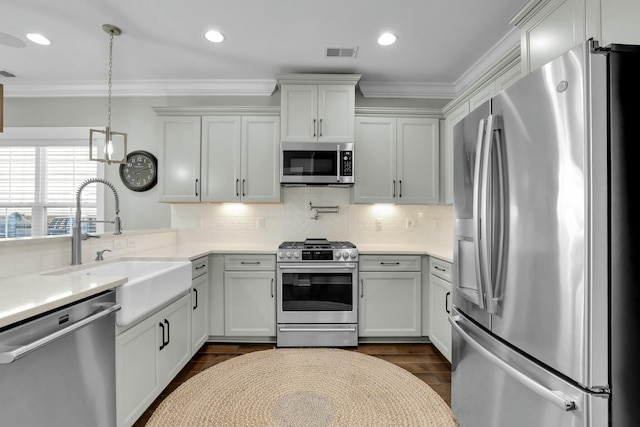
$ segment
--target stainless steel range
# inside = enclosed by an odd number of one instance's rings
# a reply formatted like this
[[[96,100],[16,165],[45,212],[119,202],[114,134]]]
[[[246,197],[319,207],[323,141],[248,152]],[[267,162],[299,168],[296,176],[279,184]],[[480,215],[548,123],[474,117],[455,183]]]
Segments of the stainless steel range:
[[[334,347],[357,346],[358,338],[357,322],[358,280],[358,251],[354,244],[347,242],[331,242],[325,239],[308,239],[303,242],[284,242],[279,246],[277,260],[277,346],[282,347]]]

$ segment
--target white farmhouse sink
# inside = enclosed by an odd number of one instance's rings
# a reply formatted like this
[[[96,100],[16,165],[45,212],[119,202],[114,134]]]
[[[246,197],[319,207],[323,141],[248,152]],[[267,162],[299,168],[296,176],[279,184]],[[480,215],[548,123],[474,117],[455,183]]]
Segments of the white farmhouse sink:
[[[128,282],[116,288],[116,300],[122,307],[116,314],[116,323],[120,326],[126,326],[138,320],[173,299],[186,292],[191,286],[191,263],[187,261],[128,260],[122,260],[98,265],[71,271],[67,270],[54,273],[62,275],[67,274],[74,276],[123,276],[128,278]]]

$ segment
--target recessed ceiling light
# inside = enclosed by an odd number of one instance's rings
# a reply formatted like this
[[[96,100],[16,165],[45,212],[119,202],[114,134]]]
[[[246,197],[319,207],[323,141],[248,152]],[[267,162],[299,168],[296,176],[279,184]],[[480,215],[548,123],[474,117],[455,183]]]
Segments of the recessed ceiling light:
[[[378,39],[377,41],[379,45],[386,46],[394,44],[396,42],[397,38],[394,34],[390,33],[383,33]]]
[[[214,30],[210,30],[205,33],[205,38],[211,42],[216,43],[221,43],[224,39],[224,38],[223,34],[218,31]]]
[[[51,44],[51,42],[49,39],[42,35],[37,33],[30,33],[26,35],[27,38],[34,43],[41,45],[45,45],[46,46]]]

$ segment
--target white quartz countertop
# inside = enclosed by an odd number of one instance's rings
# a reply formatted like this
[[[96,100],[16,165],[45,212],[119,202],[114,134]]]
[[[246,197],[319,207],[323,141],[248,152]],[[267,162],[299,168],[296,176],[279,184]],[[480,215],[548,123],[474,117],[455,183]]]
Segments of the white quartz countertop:
[[[57,271],[44,271],[0,279],[0,328],[4,327],[82,299],[119,286],[127,282],[127,277],[107,276],[76,276],[61,274],[50,274]],[[278,247],[262,245],[243,244],[183,243],[129,254],[121,259],[133,259],[137,258],[152,259],[156,258],[182,260],[192,260],[211,254],[236,254],[240,253],[253,254],[275,254]],[[451,249],[436,246],[410,245],[356,244],[360,254],[388,254],[427,255],[451,262],[452,258]],[[65,267],[58,270],[64,270],[70,267]]]
[[[107,276],[86,276],[36,274],[21,275],[2,279],[0,286],[0,328],[32,317],[119,286],[127,282],[127,277]]]

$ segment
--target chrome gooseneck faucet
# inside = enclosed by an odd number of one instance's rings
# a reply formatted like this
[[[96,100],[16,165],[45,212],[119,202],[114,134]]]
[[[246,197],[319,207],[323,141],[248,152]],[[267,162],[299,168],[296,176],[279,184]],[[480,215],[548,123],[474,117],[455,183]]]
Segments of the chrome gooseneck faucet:
[[[106,180],[101,178],[90,178],[81,183],[76,192],[76,215],[75,222],[72,233],[72,258],[71,265],[77,265],[81,264],[81,241],[92,237],[97,238],[100,236],[94,236],[81,232],[81,224],[84,222],[98,222],[113,223],[115,228],[113,235],[123,234],[121,232],[121,224],[119,216],[119,197],[115,187],[113,184]],[[80,199],[81,201],[81,193],[84,188],[91,183],[102,183],[111,189],[114,195],[115,201],[115,217],[113,221],[82,221]]]

